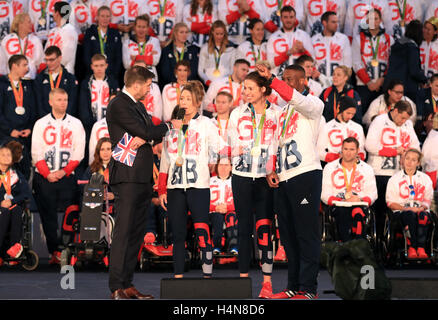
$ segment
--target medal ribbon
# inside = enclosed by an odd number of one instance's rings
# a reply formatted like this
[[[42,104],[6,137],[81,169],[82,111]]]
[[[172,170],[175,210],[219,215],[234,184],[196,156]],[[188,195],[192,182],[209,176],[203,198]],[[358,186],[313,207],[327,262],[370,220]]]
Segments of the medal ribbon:
[[[167,0],[164,0],[164,4],[162,6],[161,1],[159,1],[160,11],[160,16],[163,17],[165,16],[165,10],[167,2]]]
[[[184,138],[182,140],[183,132],[182,134],[183,129],[181,128],[178,132],[178,157],[181,157],[184,150],[185,144],[187,138],[188,132],[188,127],[184,134]]]
[[[46,17],[47,6],[50,0],[45,0],[47,1],[40,0],[41,13],[41,17],[39,17],[45,19]],[[44,2],[44,7],[43,5]]]
[[[265,106],[262,117],[261,116],[260,122],[258,127],[257,129],[256,116],[255,110],[252,104],[248,105],[250,106],[252,121],[254,135],[255,147],[258,147],[260,143],[260,138],[261,134],[264,124],[266,116],[267,103]]]
[[[23,89],[22,84],[20,80],[18,82],[18,91],[10,75],[8,75],[9,79],[13,92],[17,108],[18,107],[23,107]]]
[[[242,88],[242,84],[240,84],[240,86],[238,90],[236,98],[233,101],[233,106],[235,106],[235,107],[239,105],[239,103],[241,96]],[[229,85],[231,94],[234,96],[232,81],[232,79],[230,75],[229,78]]]
[[[257,49],[258,53],[257,56],[256,56],[253,43],[251,43],[251,48],[255,61],[256,64],[260,59],[261,51],[261,46]]]
[[[217,70],[219,70],[219,66],[221,57],[220,49],[219,51],[215,46],[214,52],[215,66],[216,71]],[[217,50],[218,56],[216,53]]]
[[[144,45],[140,45],[138,42],[138,49],[139,55],[143,56],[145,51],[146,44],[146,40],[143,44]]]
[[[379,48],[380,36],[377,37],[376,46],[374,46],[372,41],[372,37],[370,37],[370,42],[373,56],[373,60],[377,60],[378,48]]]
[[[98,34],[100,46],[100,51],[102,55],[105,55],[105,50],[107,39],[107,32],[105,35],[103,39],[102,38],[100,30],[98,28]]]
[[[107,166],[107,169],[106,167],[104,171],[102,167],[99,171],[100,175],[101,173],[104,177],[104,181],[107,183],[109,183],[109,169]]]
[[[59,88],[59,87],[61,80],[63,72],[63,70],[61,67],[61,72],[60,70],[59,74],[57,78],[56,85],[55,87],[54,84],[51,72],[49,72],[49,76],[50,84],[52,91],[55,88]]]
[[[277,3],[277,11],[278,13],[281,9],[283,4],[283,0],[278,0]]]
[[[401,7],[399,3],[399,0],[395,0],[400,16],[402,22],[404,22],[405,21],[406,9],[407,4],[407,0],[402,0],[403,2],[403,10],[402,12]]]
[[[337,98],[336,100],[337,93],[335,91],[334,94],[334,107],[333,105],[334,118],[338,117],[337,116],[337,109],[338,111],[337,104],[337,100],[336,102]]]
[[[222,128],[220,119],[216,118],[218,123],[219,131],[219,136],[222,136]],[[226,122],[224,133],[225,133],[228,127],[229,119],[229,117]]]
[[[353,181],[354,181],[354,177],[356,169],[356,162],[353,168],[353,170],[351,174],[350,181],[348,181],[348,176],[345,168],[343,165],[342,167],[344,178],[345,183],[346,187],[346,193],[351,192]]]
[[[434,94],[431,94],[431,98],[433,107],[434,113],[437,113],[437,106],[436,101],[433,95]]]
[[[179,104],[180,97],[181,93],[181,89],[179,83],[176,83],[176,88],[177,100],[177,104]]]
[[[9,169],[6,174],[4,174],[0,175],[0,188],[2,184],[3,185],[5,189],[7,195],[11,196],[11,174]]]
[[[185,45],[179,54],[178,51],[176,47],[174,49],[174,55],[176,59],[177,62],[182,61],[184,57],[185,49]]]
[[[18,37],[20,45],[20,51],[22,55],[26,56],[26,53],[28,45],[28,36],[26,36],[26,38],[24,42],[25,43],[24,46],[24,51],[22,48],[21,41],[20,37]]]
[[[294,108],[292,108],[292,110],[288,116],[287,115],[287,120],[283,122],[283,124],[281,134],[281,138],[283,138],[283,140],[286,132],[286,129],[290,121],[291,117],[294,112]],[[287,112],[289,112],[290,103],[289,105],[288,103],[288,107]]]

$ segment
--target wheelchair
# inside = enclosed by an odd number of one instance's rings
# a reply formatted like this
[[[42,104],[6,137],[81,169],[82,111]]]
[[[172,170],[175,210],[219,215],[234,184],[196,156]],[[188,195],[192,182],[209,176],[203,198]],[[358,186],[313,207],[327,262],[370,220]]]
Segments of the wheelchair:
[[[337,223],[336,218],[333,213],[336,205],[346,207],[360,207],[365,215],[364,220],[364,232],[365,238],[370,244],[376,256],[378,255],[378,246],[377,239],[376,222],[375,213],[373,207],[368,206],[366,202],[351,203],[345,202],[340,202],[334,201],[334,206],[328,206],[321,202],[320,213],[320,218],[321,240],[322,243],[329,242],[341,242]],[[351,234],[351,227],[350,232]]]
[[[25,202],[20,204],[24,207],[22,214],[22,236],[21,243],[23,247],[23,251],[18,258],[4,257],[3,261],[11,265],[19,264],[24,270],[31,271],[35,270],[39,264],[39,257],[37,253],[32,250],[32,215],[30,211],[29,206],[30,201],[26,200]],[[7,238],[5,243],[9,242]]]
[[[75,205],[68,207],[64,218],[63,230],[68,232],[62,236],[62,240],[64,247],[61,253],[60,263],[61,267],[68,265],[80,267],[85,263],[93,263],[104,264],[107,268],[109,265],[109,254],[112,236],[112,232],[114,228],[114,219],[111,214],[112,208],[108,201],[105,201],[108,186],[104,184],[102,175],[98,174],[93,174],[89,182],[82,181],[78,181],[78,184],[87,184],[84,190],[84,194],[81,212],[79,214],[79,206]]]
[[[434,212],[430,210],[430,215],[429,226],[426,238],[426,243],[425,250],[428,256],[427,260],[418,258],[414,259],[408,259],[408,232],[403,226],[400,218],[394,215],[392,211],[388,209],[385,215],[385,221],[383,235],[381,242],[382,259],[385,266],[388,267],[396,267],[400,268],[404,265],[415,264],[419,265],[430,264],[438,265],[438,215]]]

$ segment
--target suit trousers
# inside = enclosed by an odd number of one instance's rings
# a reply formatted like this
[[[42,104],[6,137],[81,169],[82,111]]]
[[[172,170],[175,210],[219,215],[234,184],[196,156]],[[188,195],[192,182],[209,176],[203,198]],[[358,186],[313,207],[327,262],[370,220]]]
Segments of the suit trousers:
[[[109,280],[109,288],[113,292],[119,289],[131,288],[135,269],[137,264],[137,257],[142,244],[146,229],[148,211],[151,204],[152,189],[151,184],[145,183],[131,183],[125,182],[111,185],[112,190],[115,196],[114,209],[116,213],[116,217],[110,253]]]

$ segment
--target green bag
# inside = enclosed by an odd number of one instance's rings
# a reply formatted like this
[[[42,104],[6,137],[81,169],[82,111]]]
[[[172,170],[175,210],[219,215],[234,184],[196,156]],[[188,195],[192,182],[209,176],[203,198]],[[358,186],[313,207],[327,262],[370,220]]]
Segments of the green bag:
[[[368,241],[363,239],[349,241],[344,243],[328,242],[322,244],[321,257],[321,264],[326,267],[331,277],[334,287],[336,295],[346,300],[385,300],[390,299],[392,290],[391,283],[385,274],[383,269],[377,264],[374,254]],[[374,272],[374,277],[371,276]],[[361,269],[365,266],[364,270]]]

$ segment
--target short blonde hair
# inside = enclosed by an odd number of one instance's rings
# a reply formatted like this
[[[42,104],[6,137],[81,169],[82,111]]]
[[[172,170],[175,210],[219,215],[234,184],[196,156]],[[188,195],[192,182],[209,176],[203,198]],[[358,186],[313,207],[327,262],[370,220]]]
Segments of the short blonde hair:
[[[423,154],[420,150],[413,148],[411,148],[409,149],[405,152],[404,156],[405,158],[408,153],[414,153],[418,155],[418,160],[420,164],[423,158]]]
[[[18,28],[19,24],[23,23],[24,19],[27,17],[31,18],[29,17],[31,16],[27,13],[19,13],[21,14],[17,14],[13,19],[11,26],[11,32],[16,33],[18,33]]]
[[[336,66],[335,70],[337,69],[341,69],[344,73],[344,74],[348,76],[348,78],[350,78],[352,74],[352,72],[351,68],[348,67],[344,65],[341,65],[337,67]]]
[[[49,96],[49,100],[53,98],[55,94],[63,94],[68,95],[68,93],[62,88],[54,88],[50,91]]]

